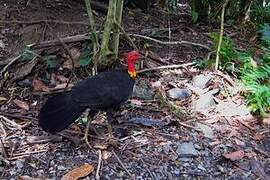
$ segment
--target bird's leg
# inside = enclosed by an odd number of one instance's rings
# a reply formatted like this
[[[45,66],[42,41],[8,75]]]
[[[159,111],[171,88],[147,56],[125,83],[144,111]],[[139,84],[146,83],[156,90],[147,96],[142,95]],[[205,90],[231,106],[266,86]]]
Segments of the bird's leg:
[[[108,135],[107,140],[109,143],[110,144],[114,146],[117,146],[117,139],[114,137],[113,132],[112,126],[111,123],[113,120],[113,113],[110,111],[108,111],[107,114],[107,123]]]

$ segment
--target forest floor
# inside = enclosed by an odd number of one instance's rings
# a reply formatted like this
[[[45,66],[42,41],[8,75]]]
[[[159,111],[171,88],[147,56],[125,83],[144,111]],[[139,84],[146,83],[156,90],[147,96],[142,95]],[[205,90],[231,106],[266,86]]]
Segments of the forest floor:
[[[75,57],[80,57],[88,53],[87,47],[90,42],[85,38],[88,31],[88,18],[83,4],[76,1],[49,0],[41,6],[36,1],[16,0],[3,0],[0,4],[0,64],[1,68],[0,115],[0,179],[59,179],[66,174],[67,179],[77,175],[90,179],[96,178],[109,179],[270,179],[270,131],[255,117],[251,115],[247,109],[236,79],[220,72],[199,70],[193,65],[194,60],[207,58],[211,53],[212,40],[209,35],[213,32],[218,32],[220,28],[201,24],[191,24],[187,8],[179,9],[178,15],[165,13],[158,9],[153,9],[148,13],[135,9],[124,9],[123,22],[125,30],[132,38],[141,51],[149,53],[145,59],[143,69],[173,65],[183,65],[177,68],[168,68],[140,73],[134,91],[133,97],[118,112],[113,125],[114,135],[119,139],[116,148],[106,142],[107,132],[104,115],[100,114],[90,123],[96,131],[89,131],[90,149],[83,139],[86,124],[85,116],[65,131],[69,137],[54,138],[54,142],[37,141],[40,137],[48,135],[36,124],[39,110],[47,98],[64,89],[72,68],[71,62],[57,37],[63,38]],[[247,49],[255,45],[252,40],[253,36],[243,28],[226,24],[225,34],[233,39],[237,49]],[[70,85],[89,76],[91,69],[87,66],[80,67],[86,62],[77,59],[76,70]],[[120,47],[120,54],[132,49],[122,36]],[[97,9],[95,15],[99,28],[105,18],[105,14]],[[71,42],[67,42],[67,37],[73,37]],[[31,43],[33,51],[26,48]],[[82,35],[83,39],[79,40],[77,35]],[[54,43],[47,42],[55,39]]]

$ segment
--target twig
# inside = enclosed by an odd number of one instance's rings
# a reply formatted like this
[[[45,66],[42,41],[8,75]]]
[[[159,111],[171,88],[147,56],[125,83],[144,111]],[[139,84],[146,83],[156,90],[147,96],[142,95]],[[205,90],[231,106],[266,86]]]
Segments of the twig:
[[[2,137],[0,140],[0,151],[4,158],[8,158],[8,155],[5,149],[4,144],[2,140]]]
[[[85,131],[84,137],[83,138],[90,149],[93,149],[88,140],[88,136],[90,127],[91,121],[89,118],[87,124]]]
[[[223,39],[224,29],[224,23],[225,9],[229,1],[230,0],[225,0],[225,1],[222,8],[221,17],[220,32],[218,45],[217,49],[216,58],[215,70],[218,70],[219,62],[219,57],[222,43]]]
[[[95,178],[98,180],[100,179],[100,177],[99,173],[101,165],[102,159],[102,155],[101,150],[98,150],[99,157],[98,162],[97,171],[96,169],[96,174]]]
[[[10,66],[16,61],[21,58],[21,55],[20,55],[18,56],[17,56],[13,58],[11,58],[7,60],[8,64],[4,67],[3,68],[0,73],[0,78],[5,71],[6,71],[9,66]]]
[[[37,118],[32,117],[28,116],[26,116],[18,114],[12,114],[1,112],[0,111],[0,115],[6,116],[14,118],[25,119],[36,121],[37,121]]]
[[[49,28],[51,31],[51,32],[54,36],[61,44],[68,55],[72,62],[72,72],[68,80],[66,85],[65,90],[68,88],[69,84],[71,81],[72,75],[74,74],[75,70],[75,61],[68,47],[63,41],[62,39],[58,37],[58,36],[54,31],[51,26],[47,23],[46,23]]]
[[[125,31],[120,24],[115,21],[114,24],[115,22],[115,24],[119,29],[124,36],[130,44],[135,50],[138,50],[138,48],[130,37]]]
[[[84,22],[73,21],[69,21],[53,20],[43,20],[27,21],[21,21],[17,20],[9,21],[2,21],[1,19],[0,24],[25,24],[30,25],[34,24],[47,23],[56,23],[60,24],[73,25],[75,24],[80,25],[89,25],[88,23]]]
[[[16,127],[16,128],[21,130],[21,125],[19,125],[13,121],[10,120],[4,116],[0,115],[0,119],[2,119],[6,122],[10,124],[11,126]]]
[[[140,159],[145,166],[146,169],[150,175],[152,179],[156,179],[155,178],[153,174],[149,169],[143,159],[140,158]]]
[[[47,150],[41,150],[37,151],[34,151],[22,153],[12,154],[14,155],[10,158],[7,159],[9,160],[16,160],[22,158],[27,157],[32,154],[43,153],[43,152],[47,152]]]
[[[234,85],[234,81],[229,77],[224,74],[220,71],[217,70],[214,74],[219,76],[223,78],[232,86]]]
[[[124,165],[120,159],[114,151],[113,149],[112,152],[115,157],[124,170],[127,172],[130,177],[132,177],[132,175],[128,170],[125,165]]]
[[[191,42],[187,41],[173,41],[169,42],[163,41],[157,39],[142,35],[138,34],[128,34],[131,36],[141,38],[148,40],[164,45],[189,45],[198,46],[206,49],[210,51],[211,51],[211,48],[205,45],[198,43]]]
[[[193,61],[192,63],[188,63],[179,65],[169,65],[156,67],[147,69],[145,69],[137,71],[138,75],[140,73],[144,73],[146,72],[158,70],[169,69],[184,68],[189,67],[187,66],[191,66],[195,64]]]

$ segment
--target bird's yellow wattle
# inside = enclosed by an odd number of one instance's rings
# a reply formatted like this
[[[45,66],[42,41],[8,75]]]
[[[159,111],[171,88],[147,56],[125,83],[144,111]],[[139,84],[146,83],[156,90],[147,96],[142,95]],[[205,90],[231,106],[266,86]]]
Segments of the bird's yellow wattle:
[[[136,71],[129,71],[128,69],[128,74],[129,74],[131,78],[135,79],[137,75]]]

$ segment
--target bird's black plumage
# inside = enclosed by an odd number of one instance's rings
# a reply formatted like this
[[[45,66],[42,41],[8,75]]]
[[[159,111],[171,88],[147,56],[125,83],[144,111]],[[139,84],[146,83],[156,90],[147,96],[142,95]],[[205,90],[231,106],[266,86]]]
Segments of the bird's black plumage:
[[[77,84],[68,92],[52,97],[47,100],[45,104],[42,108],[39,115],[39,124],[43,130],[51,133],[55,133],[60,131],[66,128],[76,120],[86,108],[90,108],[92,114],[99,110],[103,110],[105,111],[118,107],[122,103],[128,100],[129,96],[132,94],[134,83],[135,81],[131,78],[127,72],[118,70],[101,73],[95,76],[90,77],[82,81]]]

